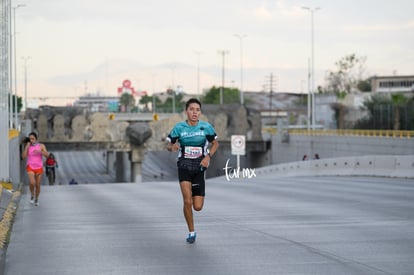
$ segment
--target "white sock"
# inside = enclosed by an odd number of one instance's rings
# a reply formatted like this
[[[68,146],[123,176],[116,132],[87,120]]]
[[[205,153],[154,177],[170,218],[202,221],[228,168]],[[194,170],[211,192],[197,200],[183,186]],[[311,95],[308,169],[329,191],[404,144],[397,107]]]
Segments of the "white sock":
[[[195,234],[194,230],[193,232],[188,233],[190,234],[190,236],[194,236]]]

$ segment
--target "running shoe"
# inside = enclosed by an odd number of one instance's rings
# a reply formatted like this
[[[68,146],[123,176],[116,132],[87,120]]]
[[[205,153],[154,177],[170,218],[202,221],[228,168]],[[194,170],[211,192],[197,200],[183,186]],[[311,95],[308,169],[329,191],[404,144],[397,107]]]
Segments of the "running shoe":
[[[36,206],[39,206],[39,203],[37,198],[34,202],[35,207]]]
[[[186,240],[188,243],[194,243],[196,239],[196,232],[194,232],[194,235],[188,234],[188,236]]]
[[[35,202],[34,197],[31,197],[30,202],[31,203],[33,204]]]

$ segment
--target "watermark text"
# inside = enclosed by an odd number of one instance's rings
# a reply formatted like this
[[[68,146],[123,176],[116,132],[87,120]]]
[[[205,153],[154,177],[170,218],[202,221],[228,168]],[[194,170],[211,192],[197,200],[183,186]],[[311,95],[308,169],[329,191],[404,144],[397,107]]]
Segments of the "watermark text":
[[[226,167],[222,169],[225,171],[225,175],[228,182],[229,181],[232,179],[246,178],[249,179],[256,177],[256,173],[255,169],[248,168],[244,168],[242,169],[239,167],[235,167],[229,166],[229,158],[226,163]]]

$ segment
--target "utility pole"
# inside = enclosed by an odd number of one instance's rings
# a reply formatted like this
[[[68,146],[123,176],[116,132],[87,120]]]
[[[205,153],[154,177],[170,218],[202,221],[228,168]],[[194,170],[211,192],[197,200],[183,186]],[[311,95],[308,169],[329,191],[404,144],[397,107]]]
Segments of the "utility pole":
[[[22,57],[22,58],[24,61],[24,67],[25,83],[24,81],[25,85],[25,110],[26,112],[28,108],[28,104],[27,89],[27,61],[32,58],[29,56],[25,56],[27,57]]]
[[[8,107],[9,115],[9,128],[13,128],[13,97],[13,75],[13,71],[12,52],[13,54],[12,45],[13,47],[12,42],[13,41],[12,36],[12,19],[11,21],[12,13],[12,5],[11,1],[8,1],[8,10],[7,21],[9,29],[8,31],[9,37],[9,50],[8,54],[9,68],[9,91],[8,95],[9,103]],[[3,4],[7,6],[7,1]]]
[[[271,118],[272,114],[272,103],[273,87],[273,75],[271,72],[270,77],[270,88],[269,86],[270,90],[269,103],[269,115]]]
[[[308,61],[308,88],[307,105],[307,114],[308,122],[307,129],[310,130],[310,127],[312,123],[311,118],[311,110],[312,106],[311,103],[312,99],[311,90],[311,71],[310,58]]]
[[[230,53],[228,52],[230,51],[223,50],[219,50],[218,53],[222,55],[222,84],[220,88],[220,105],[224,104],[223,103],[223,92],[225,80],[225,55]]]
[[[243,105],[244,103],[243,83],[243,38],[247,37],[247,35],[234,34],[235,37],[239,38],[240,42],[240,104]]]
[[[153,73],[151,74],[152,78],[152,113],[155,114],[156,112],[156,108],[155,104],[156,106],[155,99],[155,75],[157,74]]]
[[[175,113],[175,106],[176,108],[175,99],[175,86],[174,88],[175,82],[175,77],[174,77],[176,66],[175,64],[168,67],[171,69],[172,75],[172,97],[173,95],[172,100],[172,112]]]
[[[273,89],[274,83],[274,78],[273,73],[271,73],[269,79],[269,119],[270,123],[272,121],[273,111],[272,113],[273,105],[273,93],[274,87]],[[270,154],[270,164],[273,164],[273,156],[274,155]],[[271,132],[271,140],[273,139],[272,134],[274,132]],[[277,121],[275,121],[275,126],[277,123]]]
[[[273,114],[272,110],[273,108],[273,94],[276,89],[277,83],[277,77],[272,74],[274,73],[271,73],[269,79],[269,113],[269,117],[271,118]],[[266,84],[265,86],[267,86]],[[266,90],[266,87],[265,88]]]

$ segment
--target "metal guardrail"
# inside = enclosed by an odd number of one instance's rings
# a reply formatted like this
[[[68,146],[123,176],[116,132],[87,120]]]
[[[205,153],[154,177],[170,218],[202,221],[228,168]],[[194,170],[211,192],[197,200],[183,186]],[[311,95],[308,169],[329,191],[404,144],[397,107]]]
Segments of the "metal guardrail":
[[[409,139],[414,137],[414,131],[398,130],[367,130],[349,129],[329,130],[317,129],[313,130],[303,129],[288,129],[288,133],[291,135],[296,135],[319,136],[351,136],[374,137],[397,138],[405,139]],[[277,129],[273,128],[263,128],[262,132],[273,134],[277,134]]]

